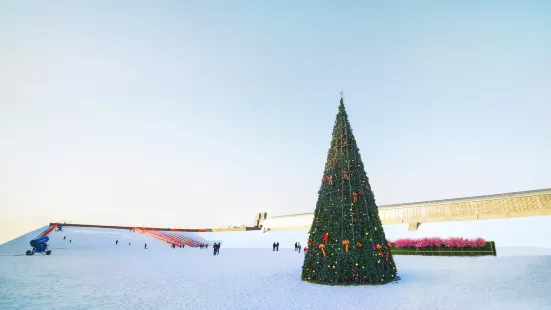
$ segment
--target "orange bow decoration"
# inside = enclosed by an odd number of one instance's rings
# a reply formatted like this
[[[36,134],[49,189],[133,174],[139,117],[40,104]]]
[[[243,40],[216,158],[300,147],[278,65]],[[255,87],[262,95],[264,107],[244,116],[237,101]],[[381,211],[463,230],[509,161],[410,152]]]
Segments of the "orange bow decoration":
[[[356,244],[357,247],[361,247],[364,245],[358,241]]]
[[[358,200],[358,193],[354,192],[353,193],[353,203],[356,203]]]
[[[347,171],[344,171],[344,177],[345,181],[347,179],[349,179],[349,177]]]
[[[317,247],[319,247],[319,250],[320,248],[323,254],[323,256],[326,256],[326,254],[324,250],[325,249],[325,245],[321,244]]]
[[[350,242],[348,241],[350,240],[344,240],[343,239],[342,244],[345,245],[345,251],[348,252],[348,246]]]
[[[382,246],[378,244],[377,243],[376,248],[379,252],[379,254],[382,258],[383,257],[383,253],[382,252],[383,246]],[[389,252],[388,247],[384,246],[386,254],[386,258],[388,261],[389,256]]]
[[[333,185],[333,181],[332,176],[328,176],[328,180],[330,185]]]
[[[322,240],[322,243],[327,243],[328,241],[328,235],[329,237],[328,233],[325,233]]]

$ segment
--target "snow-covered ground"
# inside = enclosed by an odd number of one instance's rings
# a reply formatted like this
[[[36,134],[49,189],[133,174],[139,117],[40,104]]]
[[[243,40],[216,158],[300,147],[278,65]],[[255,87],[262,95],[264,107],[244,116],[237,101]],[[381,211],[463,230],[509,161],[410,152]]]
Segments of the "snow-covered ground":
[[[303,256],[287,248],[274,253],[270,246],[273,241],[284,243],[304,239],[304,231],[245,235],[233,232],[202,236],[224,242],[219,256],[213,256],[212,251],[193,248],[171,249],[168,245],[140,234],[127,231],[64,227],[65,232],[51,232],[52,256],[20,256],[29,248],[27,243],[44,229],[38,230],[0,246],[0,309],[279,309],[500,309],[551,309],[551,250],[526,247],[510,248],[498,248],[499,257],[455,258],[435,257],[396,256],[395,260],[402,280],[398,283],[381,286],[335,287],[311,284],[299,280]],[[230,248],[240,237],[247,238],[248,249]],[[142,249],[146,241],[149,249]]]

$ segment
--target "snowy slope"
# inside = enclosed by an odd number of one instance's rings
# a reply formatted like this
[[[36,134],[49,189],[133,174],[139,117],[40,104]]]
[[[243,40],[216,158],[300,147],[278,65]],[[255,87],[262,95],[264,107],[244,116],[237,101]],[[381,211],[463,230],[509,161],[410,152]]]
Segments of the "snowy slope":
[[[26,245],[25,247],[30,247],[29,244],[30,241],[39,235],[48,228],[48,226],[44,226],[19,237],[0,245],[0,255],[3,253],[24,253],[27,249],[25,248],[25,251],[21,252],[22,245]]]
[[[64,232],[52,232],[52,247],[54,251],[51,256],[12,256],[27,249],[27,243],[35,234],[9,242],[9,247],[0,247],[0,309],[112,309],[116,308],[165,309],[384,309],[551,309],[551,256],[530,254],[528,248],[515,249],[525,256],[464,258],[395,256],[402,282],[378,287],[332,287],[305,283],[299,279],[303,255],[288,249],[272,252],[271,247],[272,239],[278,238],[281,245],[303,237],[305,232],[283,232],[266,236],[252,234],[244,244],[254,247],[255,240],[265,247],[261,249],[231,249],[223,246],[219,256],[213,256],[211,250],[202,250],[195,248],[171,249],[168,245],[140,234],[117,230],[76,228],[66,227]],[[247,233],[227,232],[207,239],[223,239],[225,244],[239,244],[238,239]],[[148,250],[143,249],[143,242],[148,242]]]
[[[104,229],[73,227],[63,227],[63,231],[53,231],[47,236],[51,239],[48,243],[54,254],[58,250],[104,249],[110,248],[115,245],[115,241],[119,240],[119,246],[125,245],[128,246],[128,242],[134,247],[143,247],[146,242],[149,247],[168,247],[167,244],[139,233],[131,233],[130,231],[117,229]],[[48,227],[43,227],[30,233],[15,239],[0,246],[0,255],[10,255],[21,254],[30,248],[29,242]],[[64,241],[63,237],[66,237]]]
[[[143,246],[146,242],[149,247],[165,247],[169,245],[156,239],[137,232],[131,232],[130,230],[114,229],[103,229],[93,228],[64,226],[62,231],[53,230],[48,236],[50,240],[48,243],[53,251],[57,249],[72,249],[93,248],[97,249],[110,248],[118,240],[120,245]],[[0,255],[24,253],[25,251],[21,252],[22,248],[29,247],[29,242],[47,228],[46,226],[1,245],[0,246]],[[207,241],[196,233],[186,232],[177,232],[173,234],[187,237],[199,241]]]

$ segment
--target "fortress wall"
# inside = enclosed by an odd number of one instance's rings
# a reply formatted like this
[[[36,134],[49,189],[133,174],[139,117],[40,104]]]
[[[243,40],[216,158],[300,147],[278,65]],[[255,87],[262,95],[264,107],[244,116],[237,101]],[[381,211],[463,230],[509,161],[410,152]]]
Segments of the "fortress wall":
[[[445,222],[484,219],[511,218],[533,216],[544,216],[551,215],[551,189],[540,190],[475,197],[413,203],[387,206],[379,208],[379,215],[384,224],[436,222]]]
[[[530,246],[551,248],[551,238],[544,237],[551,234],[551,189],[538,190],[473,197],[382,206],[378,208],[380,217],[388,239],[434,237],[460,237],[473,238],[480,237],[490,240],[495,241],[497,246]],[[307,230],[313,221],[313,213],[271,217],[265,220],[263,229],[273,232],[284,230]]]
[[[551,216],[551,189],[539,190],[483,196],[402,204],[395,205],[381,206],[377,209],[383,225],[412,223],[411,227],[414,231],[418,223],[450,222],[495,219],[541,216]],[[304,213],[292,215],[271,217],[264,221],[264,228],[278,228],[303,227],[312,223],[313,213]]]

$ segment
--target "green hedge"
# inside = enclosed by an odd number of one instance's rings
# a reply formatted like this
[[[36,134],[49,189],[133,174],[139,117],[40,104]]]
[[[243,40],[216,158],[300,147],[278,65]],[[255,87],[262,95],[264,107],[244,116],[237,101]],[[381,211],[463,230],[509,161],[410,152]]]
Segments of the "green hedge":
[[[400,248],[392,247],[390,252],[394,255],[412,255],[435,256],[496,256],[495,242],[491,241],[487,242],[485,246],[481,248],[450,248],[442,246],[443,247],[432,247],[419,249],[413,248]]]

